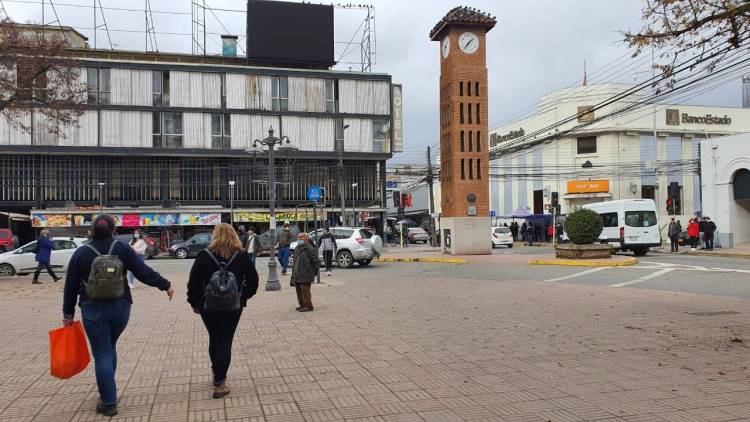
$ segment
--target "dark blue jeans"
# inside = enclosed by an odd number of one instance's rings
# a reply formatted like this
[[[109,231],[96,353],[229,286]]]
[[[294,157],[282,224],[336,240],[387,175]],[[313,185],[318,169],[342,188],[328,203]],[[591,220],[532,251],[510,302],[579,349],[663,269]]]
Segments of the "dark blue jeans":
[[[95,364],[95,372],[99,393],[103,404],[112,405],[117,403],[117,395],[115,379],[115,373],[117,365],[116,342],[126,327],[130,316],[131,304],[125,298],[110,302],[104,302],[87,300],[80,304],[84,328],[90,344]]]
[[[288,247],[279,247],[278,250],[278,260],[282,267],[282,272],[285,273],[287,272],[290,252],[290,248]]]

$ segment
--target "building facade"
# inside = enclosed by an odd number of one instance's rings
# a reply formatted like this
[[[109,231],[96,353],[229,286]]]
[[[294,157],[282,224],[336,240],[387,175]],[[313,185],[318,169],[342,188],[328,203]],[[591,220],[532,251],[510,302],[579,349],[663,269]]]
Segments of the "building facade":
[[[46,130],[48,123],[33,106],[22,118],[25,129],[0,118],[0,210],[32,215],[35,227],[84,228],[100,210],[122,217],[125,227],[164,226],[177,220],[179,226],[189,226],[188,222],[230,220],[230,209],[235,210],[234,221],[262,225],[268,222],[268,151],[252,151],[253,143],[270,135],[288,137],[296,151],[276,151],[277,208],[281,219],[297,219],[299,207],[307,203],[306,192],[311,184],[325,188],[325,203],[338,202],[340,185],[349,209],[377,214],[385,212],[385,163],[392,155],[393,116],[391,76],[384,74],[249,66],[243,58],[81,49],[70,50],[80,61],[80,102],[86,105],[76,124],[64,127],[59,135]],[[336,183],[342,171],[345,183]]]
[[[571,88],[551,93],[540,100],[535,114],[530,117],[504,125],[491,131],[490,140],[491,155],[490,182],[491,209],[498,215],[509,214],[519,206],[534,214],[548,213],[554,197],[558,199],[563,213],[570,212],[588,203],[619,199],[650,198],[656,202],[662,225],[672,213],[684,221],[704,210],[701,188],[700,140],[750,131],[750,109],[679,105],[636,106],[644,97],[635,95],[594,111],[592,107],[629,89],[630,85],[604,84]],[[633,107],[605,119],[597,120],[600,116],[606,116],[632,105]],[[671,197],[674,206],[667,211],[667,200]],[[571,118],[561,125],[557,122]]]

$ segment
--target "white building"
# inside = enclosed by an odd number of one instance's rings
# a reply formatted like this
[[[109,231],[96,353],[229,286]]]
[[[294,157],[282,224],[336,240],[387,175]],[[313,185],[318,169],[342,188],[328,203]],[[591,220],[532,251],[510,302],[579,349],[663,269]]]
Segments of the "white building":
[[[679,192],[675,195],[676,213],[683,221],[703,210],[701,196],[699,140],[750,131],[750,109],[680,105],[639,106],[638,102],[643,100],[643,95],[632,95],[594,111],[590,108],[630,89],[631,85],[603,84],[564,89],[542,97],[533,116],[500,127],[490,132],[491,177],[490,186],[490,206],[498,215],[507,214],[518,207],[523,207],[536,214],[545,213],[554,196],[558,197],[564,214],[587,203],[618,199],[650,198],[656,201],[663,223],[667,216],[668,187],[676,182]],[[633,107],[612,117],[599,119],[627,106]],[[556,123],[568,119],[562,126]]]
[[[706,140],[700,142],[704,212],[716,223],[719,235],[717,239],[719,245],[723,247],[731,247],[737,244],[750,242],[750,134],[746,134]]]

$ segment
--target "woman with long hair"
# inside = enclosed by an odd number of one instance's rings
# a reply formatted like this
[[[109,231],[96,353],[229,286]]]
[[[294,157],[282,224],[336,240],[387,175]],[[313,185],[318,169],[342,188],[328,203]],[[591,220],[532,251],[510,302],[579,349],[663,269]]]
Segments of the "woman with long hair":
[[[89,243],[75,251],[68,265],[64,289],[63,312],[63,324],[68,326],[73,324],[76,301],[81,309],[81,317],[90,345],[95,364],[95,374],[101,402],[96,407],[97,413],[107,416],[117,415],[117,397],[115,375],[117,365],[116,344],[119,337],[127,326],[133,301],[125,276],[125,271],[130,271],[142,282],[166,292],[170,301],[173,296],[173,290],[169,282],[139,259],[133,249],[126,244],[116,241],[113,237],[116,228],[114,220],[109,215],[100,215],[93,223],[92,239]],[[113,300],[97,300],[90,298],[95,292],[86,288],[86,284],[90,282],[93,260],[104,255],[116,256],[124,268],[114,281],[122,284],[122,294]],[[93,276],[96,280],[96,271]]]
[[[135,252],[139,259],[145,261],[148,248],[148,244],[144,238],[143,233],[139,230],[135,230],[133,237],[130,242],[130,246]],[[128,278],[128,284],[131,289],[135,287],[135,276],[133,272],[130,272]]]
[[[188,301],[195,313],[200,315],[208,332],[209,340],[209,355],[212,366],[214,391],[213,397],[217,399],[228,395],[230,390],[226,380],[230,363],[233,338],[243,310],[249,298],[255,295],[258,285],[258,275],[235,230],[229,224],[221,223],[214,228],[213,239],[208,248],[197,255],[191,270],[188,283]],[[231,289],[222,292],[223,302],[210,295],[217,280],[223,282],[225,287],[236,283],[239,299],[235,306],[217,305],[216,303],[230,303],[226,299],[231,297]],[[230,272],[234,279],[229,274],[225,272]]]

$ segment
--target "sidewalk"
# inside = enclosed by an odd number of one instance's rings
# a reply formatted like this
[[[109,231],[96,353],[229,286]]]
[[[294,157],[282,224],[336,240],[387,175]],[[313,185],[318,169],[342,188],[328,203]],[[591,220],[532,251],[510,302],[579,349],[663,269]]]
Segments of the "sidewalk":
[[[245,310],[237,332],[229,377],[232,393],[226,399],[212,400],[206,334],[202,323],[185,302],[184,273],[165,273],[175,284],[175,300],[169,304],[163,294],[147,288],[135,289],[131,321],[118,345],[119,414],[112,422],[265,421],[508,421],[540,422],[737,421],[750,419],[750,372],[747,366],[748,348],[738,338],[750,339],[750,302],[740,299],[643,290],[525,281],[510,282],[449,278],[432,271],[430,278],[388,272],[387,264],[350,271],[337,271],[329,284],[313,286],[314,313],[295,313],[295,293],[282,278],[282,292],[259,291]],[[59,326],[61,284],[30,285],[29,277],[4,280],[0,285],[4,306],[0,308],[0,335],[7,340],[0,345],[0,421],[109,421],[94,414],[97,397],[92,364],[81,374],[69,380],[57,380],[48,375],[47,329]]]
[[[689,246],[680,246],[678,254],[688,254],[704,256],[713,256],[724,257],[743,258],[750,259],[750,244],[744,243],[731,248],[716,248],[710,251],[706,251],[701,249],[691,252]],[[652,248],[652,250],[659,253],[670,254],[669,245],[666,245],[659,248]]]

